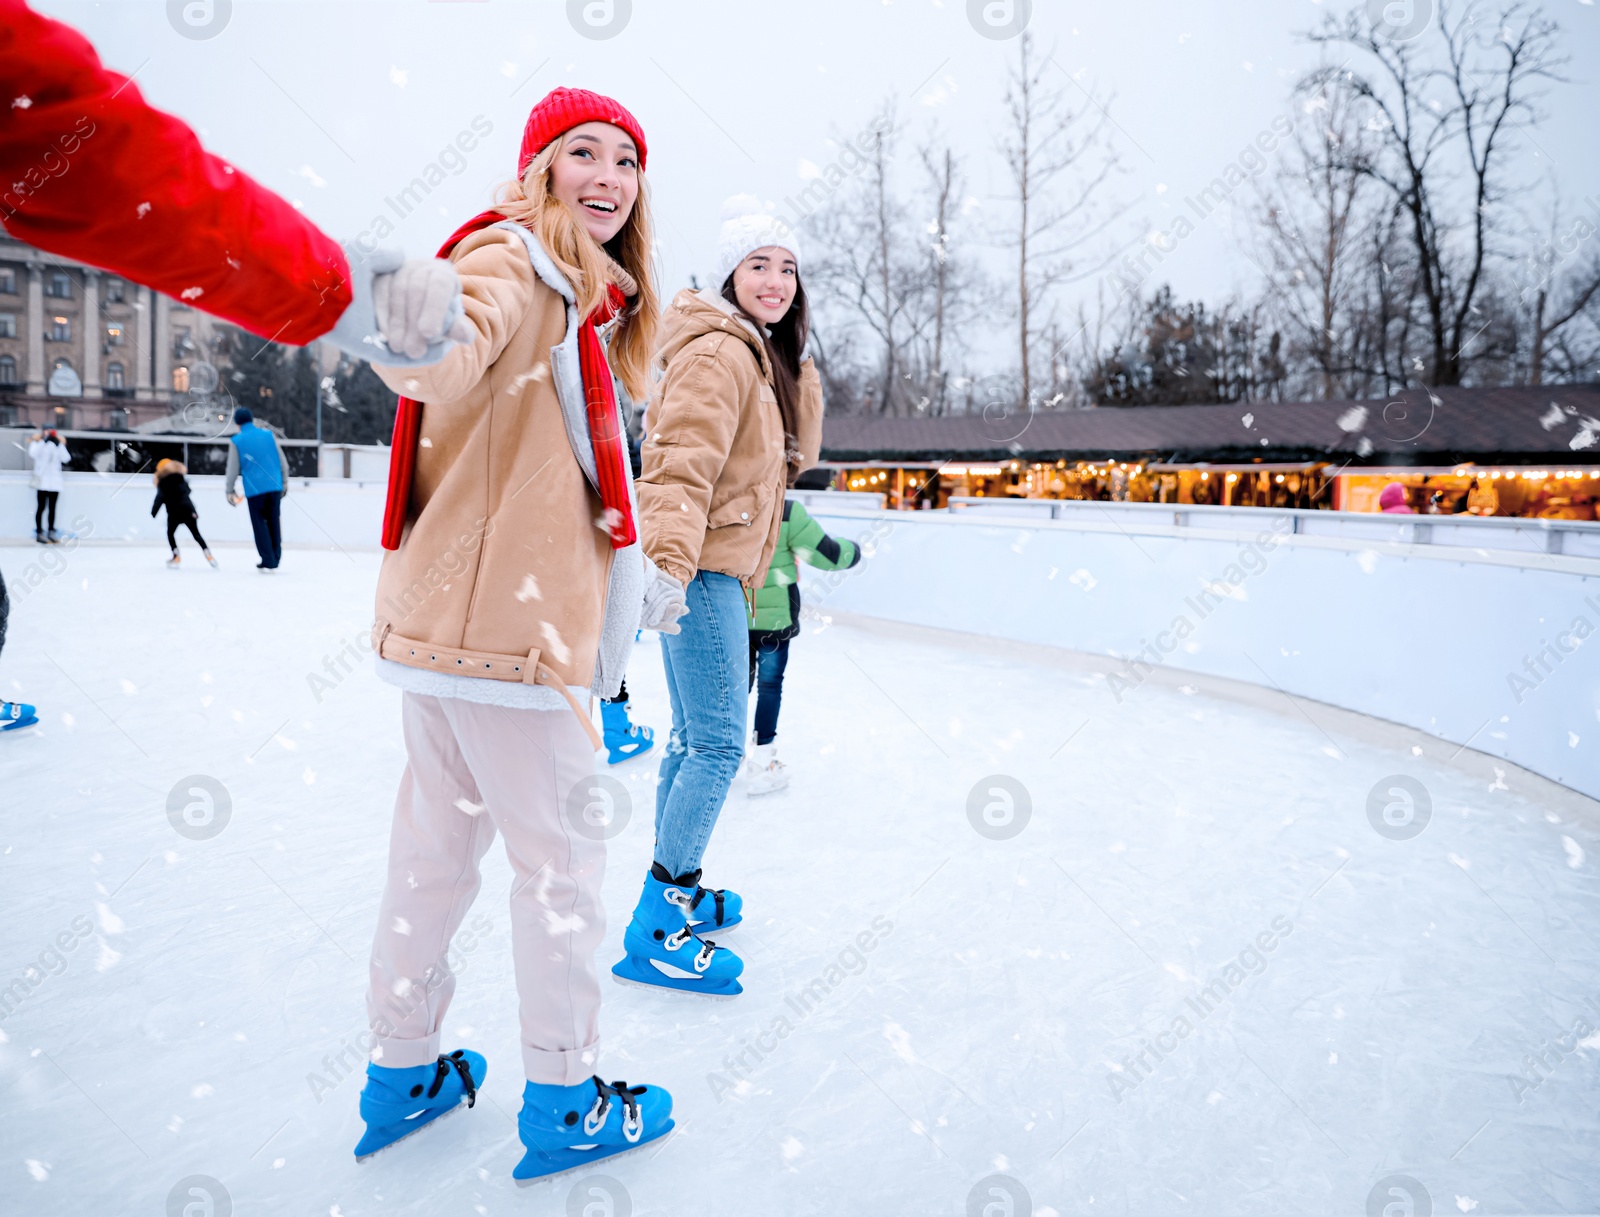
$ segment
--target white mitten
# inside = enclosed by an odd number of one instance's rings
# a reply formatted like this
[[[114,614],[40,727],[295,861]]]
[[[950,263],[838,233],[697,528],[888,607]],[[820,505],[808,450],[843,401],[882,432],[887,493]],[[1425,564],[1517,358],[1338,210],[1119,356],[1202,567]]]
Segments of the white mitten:
[[[422,359],[431,345],[447,337],[460,342],[471,341],[471,327],[463,314],[456,314],[451,325],[452,307],[460,298],[460,281],[454,266],[444,259],[407,260],[394,272],[375,275],[373,285],[374,305],[379,330],[389,348],[412,359]]]
[[[639,627],[674,635],[681,631],[677,620],[689,612],[684,586],[677,579],[658,568],[648,557],[644,556],[646,580]]]
[[[451,264],[433,258],[407,262],[400,250],[386,247],[368,251],[355,244],[346,244],[351,300],[331,330],[320,337],[348,355],[389,367],[420,367],[440,362],[457,342],[472,342],[476,331],[466,320],[459,278]],[[402,348],[403,343],[416,350],[419,339],[426,343],[415,358]],[[441,294],[445,295],[442,317],[436,315]],[[386,340],[385,334],[393,334],[393,342]]]

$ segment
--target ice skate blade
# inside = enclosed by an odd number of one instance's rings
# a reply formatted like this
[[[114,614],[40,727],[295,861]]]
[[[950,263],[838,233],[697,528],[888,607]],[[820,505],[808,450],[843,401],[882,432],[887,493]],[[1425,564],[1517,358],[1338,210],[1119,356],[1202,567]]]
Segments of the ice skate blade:
[[[608,754],[608,766],[616,766],[624,764],[628,761],[648,754],[653,751],[653,742],[649,745],[636,751],[617,754]]]
[[[718,990],[679,988],[663,984],[652,984],[622,976],[613,971],[611,974],[617,983],[656,992],[667,992],[680,993],[707,1000],[729,1000],[743,993],[742,986],[736,981],[732,982],[735,988],[729,990]]]
[[[465,1095],[453,1106],[420,1116],[416,1120],[404,1122],[408,1125],[407,1131],[395,1139],[368,1151],[364,1154],[360,1152],[360,1142],[356,1150],[356,1160],[358,1164],[366,1162],[410,1138],[438,1121],[459,1111],[465,1106]],[[366,1140],[366,1134],[362,1139],[363,1144]],[[371,1133],[370,1127],[367,1136]]]
[[[670,1119],[660,1133],[635,1145],[627,1145],[603,1151],[558,1150],[551,1154],[537,1153],[529,1149],[513,1173],[514,1180],[519,1187],[529,1187],[546,1180],[566,1174],[597,1162],[611,1159],[661,1142],[672,1133],[676,1122]],[[552,1169],[528,1176],[523,1176],[516,1174],[530,1158],[543,1159],[552,1163]]]

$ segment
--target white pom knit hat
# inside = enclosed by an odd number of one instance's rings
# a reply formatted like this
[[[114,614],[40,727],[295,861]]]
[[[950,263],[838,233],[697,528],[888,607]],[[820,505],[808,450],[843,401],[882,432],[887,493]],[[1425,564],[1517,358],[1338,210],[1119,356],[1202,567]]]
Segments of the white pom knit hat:
[[[754,250],[771,246],[782,247],[793,255],[798,269],[803,257],[799,234],[783,219],[770,213],[756,196],[745,194],[731,196],[723,205],[713,289],[718,291],[739,264]]]

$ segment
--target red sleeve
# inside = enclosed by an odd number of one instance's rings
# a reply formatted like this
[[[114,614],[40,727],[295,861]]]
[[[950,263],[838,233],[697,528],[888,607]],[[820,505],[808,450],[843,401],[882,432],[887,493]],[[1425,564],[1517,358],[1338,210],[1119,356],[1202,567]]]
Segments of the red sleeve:
[[[0,0],[0,222],[14,237],[44,250],[115,272],[267,338],[302,346],[330,330],[351,301],[348,264],[342,248],[280,197],[203,149],[193,131],[181,120],[148,106],[130,79],[105,68],[88,40],[68,26],[35,13],[24,0]]]

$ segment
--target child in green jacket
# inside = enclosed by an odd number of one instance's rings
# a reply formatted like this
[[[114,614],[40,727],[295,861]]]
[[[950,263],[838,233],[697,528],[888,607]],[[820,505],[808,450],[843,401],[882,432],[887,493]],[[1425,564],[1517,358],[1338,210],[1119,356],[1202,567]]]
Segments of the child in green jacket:
[[[783,789],[788,783],[787,769],[775,754],[775,740],[790,639],[798,635],[801,601],[796,559],[824,571],[848,569],[860,562],[860,550],[854,542],[829,537],[800,503],[786,500],[777,544],[764,585],[756,591],[749,621],[750,683],[759,686],[755,716],[754,756],[749,760],[750,781],[746,791],[750,797]]]

